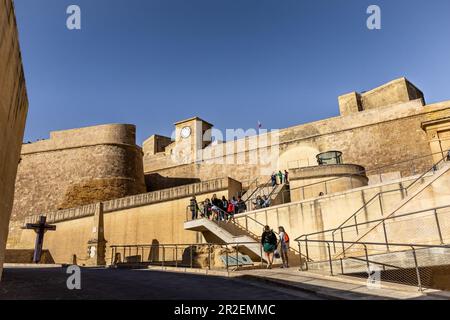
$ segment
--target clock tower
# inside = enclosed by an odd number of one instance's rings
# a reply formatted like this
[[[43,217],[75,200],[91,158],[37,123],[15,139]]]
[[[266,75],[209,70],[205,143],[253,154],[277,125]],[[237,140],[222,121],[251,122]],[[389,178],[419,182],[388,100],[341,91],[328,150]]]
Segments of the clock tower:
[[[213,125],[197,117],[195,117],[184,120],[175,123],[175,146],[173,150],[173,154],[179,162],[188,163],[200,161],[201,157],[201,153],[204,148],[211,143],[211,130]]]

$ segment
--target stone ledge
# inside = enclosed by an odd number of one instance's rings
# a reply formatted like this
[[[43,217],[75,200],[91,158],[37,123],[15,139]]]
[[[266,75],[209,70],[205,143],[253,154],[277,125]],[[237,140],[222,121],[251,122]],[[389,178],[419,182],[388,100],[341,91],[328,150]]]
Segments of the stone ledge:
[[[314,166],[299,168],[290,169],[290,180],[304,179],[325,177],[334,176],[357,176],[366,177],[364,167],[359,165],[351,164],[335,164],[331,165]]]
[[[225,189],[229,186],[231,181],[236,181],[230,178],[220,178],[212,180],[156,191],[107,201],[103,202],[103,209],[105,213],[142,206],[184,198],[194,195],[208,193]],[[54,223],[82,218],[94,215],[97,203],[87,205],[48,213],[42,213],[47,216],[47,223]],[[36,223],[42,214],[26,217],[24,224],[29,223]]]

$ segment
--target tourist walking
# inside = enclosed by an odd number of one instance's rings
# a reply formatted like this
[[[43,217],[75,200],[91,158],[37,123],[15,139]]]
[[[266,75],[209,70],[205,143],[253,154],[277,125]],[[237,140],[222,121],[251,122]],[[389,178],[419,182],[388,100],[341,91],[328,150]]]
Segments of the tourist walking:
[[[217,221],[220,220],[221,209],[222,203],[220,199],[219,200],[216,194],[213,194],[211,201],[212,202],[212,206],[211,208],[213,216],[212,219]]]
[[[284,170],[284,179],[286,184],[289,184],[289,179],[288,178],[289,174],[287,170]]]
[[[194,195],[190,200],[190,205],[189,205],[191,213],[191,218],[192,220],[196,220],[198,217],[199,206]]]
[[[280,169],[277,175],[278,175],[278,178],[280,182],[280,184],[283,184],[283,173],[281,171]]]
[[[204,214],[208,220],[209,219],[210,219],[212,215],[212,206],[210,201],[207,197],[204,202]]]
[[[234,210],[233,213],[233,214],[237,214],[238,210],[238,201],[237,201],[235,196],[233,196],[231,201],[233,205]]]
[[[277,184],[276,174],[274,173],[272,173],[271,177],[272,187],[275,187]]]
[[[247,207],[246,203],[242,200],[241,196],[238,196],[237,206],[238,208],[237,213],[242,213],[246,211],[247,211]]]
[[[268,225],[266,225],[262,234],[261,239],[261,244],[265,253],[266,257],[267,264],[267,268],[270,269],[272,268],[274,252],[276,250],[277,244],[277,239],[275,233],[270,228]]]
[[[234,205],[232,200],[228,200],[227,203],[228,203],[227,210],[227,223],[231,221],[231,219],[234,219],[235,205]]]
[[[227,220],[227,214],[225,213],[228,213],[228,200],[224,197],[226,196],[222,196],[222,201],[221,199],[222,204],[221,209],[223,210],[222,212],[223,220]]]
[[[289,268],[288,260],[289,242],[289,237],[284,228],[285,227],[279,226],[279,241],[278,243],[280,247],[280,251],[283,264],[281,268]]]

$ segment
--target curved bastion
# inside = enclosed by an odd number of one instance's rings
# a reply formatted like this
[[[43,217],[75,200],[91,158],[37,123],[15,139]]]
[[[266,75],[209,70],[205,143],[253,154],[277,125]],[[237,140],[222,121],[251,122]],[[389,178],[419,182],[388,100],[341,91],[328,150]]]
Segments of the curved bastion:
[[[76,129],[52,132],[49,139],[23,145],[16,183],[16,193],[11,222],[22,220],[28,216],[56,210],[70,208],[100,201],[105,201],[146,192],[143,171],[141,148],[136,145],[136,130],[134,125],[122,124],[110,124]]]

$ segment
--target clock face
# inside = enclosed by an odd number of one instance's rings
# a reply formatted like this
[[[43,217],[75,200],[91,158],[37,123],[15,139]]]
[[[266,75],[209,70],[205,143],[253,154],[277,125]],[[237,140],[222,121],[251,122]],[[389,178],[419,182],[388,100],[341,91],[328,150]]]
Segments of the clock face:
[[[191,128],[187,126],[181,129],[181,137],[184,138],[188,138],[191,134]]]

